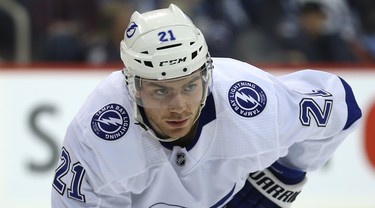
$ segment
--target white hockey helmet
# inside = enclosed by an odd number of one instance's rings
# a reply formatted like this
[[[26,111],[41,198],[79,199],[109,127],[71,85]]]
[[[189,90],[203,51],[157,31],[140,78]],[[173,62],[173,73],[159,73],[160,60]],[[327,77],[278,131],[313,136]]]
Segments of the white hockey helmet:
[[[173,4],[166,9],[161,9],[143,13],[134,12],[131,17],[130,22],[124,34],[124,39],[121,43],[120,52],[121,50],[121,58],[126,68],[124,72],[129,75],[137,76],[142,78],[159,80],[170,79],[184,76],[190,74],[198,69],[207,62],[208,50],[206,42],[202,33],[183,12],[180,8]]]
[[[124,38],[121,42],[120,46],[121,58],[125,66],[123,70],[131,99],[134,101],[135,119],[142,123],[142,119],[137,109],[137,104],[142,105],[135,97],[135,95],[140,86],[139,86],[141,79],[154,80],[167,80],[179,78],[187,76],[197,71],[201,71],[203,83],[205,87],[201,101],[201,108],[204,106],[211,82],[212,61],[208,51],[207,45],[204,37],[200,30],[194,25],[190,19],[180,8],[172,3],[168,8],[150,11],[141,14],[137,11],[132,14],[129,24],[124,33]]]

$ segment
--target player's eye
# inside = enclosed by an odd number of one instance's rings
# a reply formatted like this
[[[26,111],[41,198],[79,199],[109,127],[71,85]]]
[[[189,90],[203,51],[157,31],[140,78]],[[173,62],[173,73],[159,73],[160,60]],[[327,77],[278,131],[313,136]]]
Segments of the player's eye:
[[[184,87],[184,91],[186,92],[190,92],[194,90],[196,88],[197,84],[193,83],[189,84]]]
[[[159,88],[154,90],[154,94],[161,96],[164,96],[168,94],[169,92],[170,91],[166,88]]]

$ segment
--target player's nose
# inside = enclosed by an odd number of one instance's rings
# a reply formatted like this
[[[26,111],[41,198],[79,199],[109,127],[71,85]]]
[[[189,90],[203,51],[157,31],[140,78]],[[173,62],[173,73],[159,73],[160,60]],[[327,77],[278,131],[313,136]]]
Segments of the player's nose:
[[[171,112],[178,113],[182,113],[186,108],[186,104],[187,100],[186,99],[188,98],[184,97],[181,93],[176,93],[172,98],[169,103],[168,106],[169,111]]]

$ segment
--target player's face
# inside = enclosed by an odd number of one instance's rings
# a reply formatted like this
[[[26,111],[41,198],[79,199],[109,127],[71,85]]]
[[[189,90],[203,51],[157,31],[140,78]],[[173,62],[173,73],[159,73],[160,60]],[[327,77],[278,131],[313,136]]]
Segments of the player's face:
[[[203,94],[203,87],[201,75],[200,73],[195,73],[186,77],[168,81],[152,81],[142,80],[142,86],[139,92],[139,97],[141,100],[146,115],[152,127],[157,135],[162,138],[176,138],[185,136],[191,129],[197,116]]]

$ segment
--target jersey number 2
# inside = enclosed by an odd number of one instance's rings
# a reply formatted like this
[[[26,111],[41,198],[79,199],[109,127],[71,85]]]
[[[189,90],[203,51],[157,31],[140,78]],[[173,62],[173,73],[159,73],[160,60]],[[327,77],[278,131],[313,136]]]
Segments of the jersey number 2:
[[[71,182],[70,188],[68,188],[67,196],[70,198],[80,201],[85,202],[85,197],[81,192],[81,186],[83,177],[85,173],[84,169],[78,161],[77,163],[73,164],[71,168],[71,173],[72,171],[73,175]],[[61,179],[69,172],[70,168],[71,160],[70,156],[68,152],[64,147],[62,151],[60,158],[62,161],[61,165],[57,168],[55,172],[55,176],[53,182],[53,186],[57,192],[63,195],[65,191],[66,187],[66,185]]]
[[[313,99],[309,98],[304,98],[300,103],[300,120],[303,126],[310,126],[311,118],[312,115],[316,122],[318,127],[324,127],[327,125],[329,118],[333,105],[333,101],[331,100],[325,100],[323,109],[322,110],[319,106]]]

